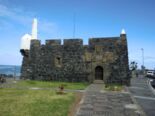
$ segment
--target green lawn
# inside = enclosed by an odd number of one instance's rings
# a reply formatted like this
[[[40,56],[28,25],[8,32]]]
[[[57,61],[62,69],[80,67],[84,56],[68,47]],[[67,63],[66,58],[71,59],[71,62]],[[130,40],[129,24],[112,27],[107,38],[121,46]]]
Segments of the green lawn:
[[[29,80],[25,81],[24,80],[22,81],[17,81],[17,83],[11,84],[10,88],[0,88],[0,116],[67,116],[70,108],[75,101],[76,96],[74,93],[70,93],[68,92],[62,95],[55,94],[57,93],[56,90],[49,88],[57,88],[61,85],[63,84],[65,89],[70,89],[75,90],[84,89],[89,85],[86,83],[79,83],[59,82],[53,82],[37,81],[33,81]],[[41,89],[33,90],[28,88],[43,88]],[[44,89],[47,88],[49,89]]]
[[[43,81],[39,81],[25,80],[26,81],[22,80],[24,81],[20,81],[15,84],[16,87],[31,87],[46,88],[57,88],[61,85],[63,84],[64,85],[64,89],[81,90],[85,89],[88,85],[88,83],[78,83],[64,82],[53,82]]]
[[[75,96],[73,93],[67,93],[63,95],[57,95],[55,91],[49,90],[28,90],[30,89],[24,90],[15,89],[7,88],[1,88],[0,91],[0,115],[3,116],[67,116],[69,109],[73,102],[74,102]]]

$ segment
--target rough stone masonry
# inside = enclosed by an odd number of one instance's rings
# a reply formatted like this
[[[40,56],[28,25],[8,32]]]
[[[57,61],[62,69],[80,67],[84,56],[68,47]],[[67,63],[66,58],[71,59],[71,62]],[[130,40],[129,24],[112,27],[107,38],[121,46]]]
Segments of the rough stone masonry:
[[[58,81],[81,82],[88,82],[92,83],[95,80],[102,80],[106,83],[119,83],[127,85],[131,84],[130,83],[130,77],[128,63],[128,58],[127,39],[125,33],[121,33],[119,37],[94,38],[89,38],[89,45],[83,45],[83,39],[64,39],[63,44],[61,44],[61,40],[57,39],[50,40],[46,40],[45,45],[42,45],[40,40],[31,40],[30,50],[26,50],[22,49],[20,51],[23,56],[23,59],[21,71],[21,78],[24,79],[41,80],[54,81]]]

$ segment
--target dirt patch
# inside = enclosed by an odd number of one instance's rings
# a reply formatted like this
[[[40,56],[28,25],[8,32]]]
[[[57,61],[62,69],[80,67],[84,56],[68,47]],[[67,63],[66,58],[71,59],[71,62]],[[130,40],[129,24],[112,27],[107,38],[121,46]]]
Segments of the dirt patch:
[[[79,108],[79,104],[83,96],[83,93],[77,92],[79,93],[75,93],[75,100],[73,104],[71,106],[69,111],[68,116],[75,116],[75,114],[78,108]]]

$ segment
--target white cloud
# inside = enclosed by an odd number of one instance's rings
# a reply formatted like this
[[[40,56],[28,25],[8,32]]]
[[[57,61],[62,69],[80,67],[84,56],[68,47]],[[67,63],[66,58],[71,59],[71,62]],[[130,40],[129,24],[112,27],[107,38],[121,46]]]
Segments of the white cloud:
[[[32,20],[31,16],[27,16],[29,13],[24,12],[22,9],[19,9],[15,8],[17,9],[12,9],[7,7],[3,5],[0,5],[0,17],[6,17],[14,21],[24,24],[30,21],[31,20]]]
[[[15,23],[19,23],[24,26],[31,26],[32,22],[33,19],[36,14],[35,12],[29,12],[22,10],[24,9],[18,8],[10,8],[0,4],[0,17],[8,18],[8,19],[17,22]],[[48,21],[43,18],[39,18],[39,32],[42,33],[42,32],[45,33],[52,34],[52,35],[56,33],[57,33],[58,27],[55,23]],[[0,28],[6,27],[10,27],[8,26],[13,24],[8,22],[7,22],[1,19],[0,20],[0,24],[1,24]],[[25,33],[27,33],[26,31]]]

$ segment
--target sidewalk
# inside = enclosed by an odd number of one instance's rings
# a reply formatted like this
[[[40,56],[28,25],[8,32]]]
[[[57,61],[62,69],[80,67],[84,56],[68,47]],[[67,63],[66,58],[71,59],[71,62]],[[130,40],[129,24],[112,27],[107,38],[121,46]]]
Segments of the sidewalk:
[[[91,84],[86,90],[85,94],[80,104],[80,107],[76,114],[76,116],[144,116],[142,112],[137,105],[136,105],[128,92],[107,92],[103,91],[104,87],[103,88],[103,84]]]
[[[150,87],[149,88],[148,78],[144,77],[140,76],[142,77],[134,78],[132,78],[131,83],[131,87],[129,87],[129,89],[133,96],[136,100],[137,102],[142,108],[146,114],[148,116],[155,116],[155,96],[152,91]]]

